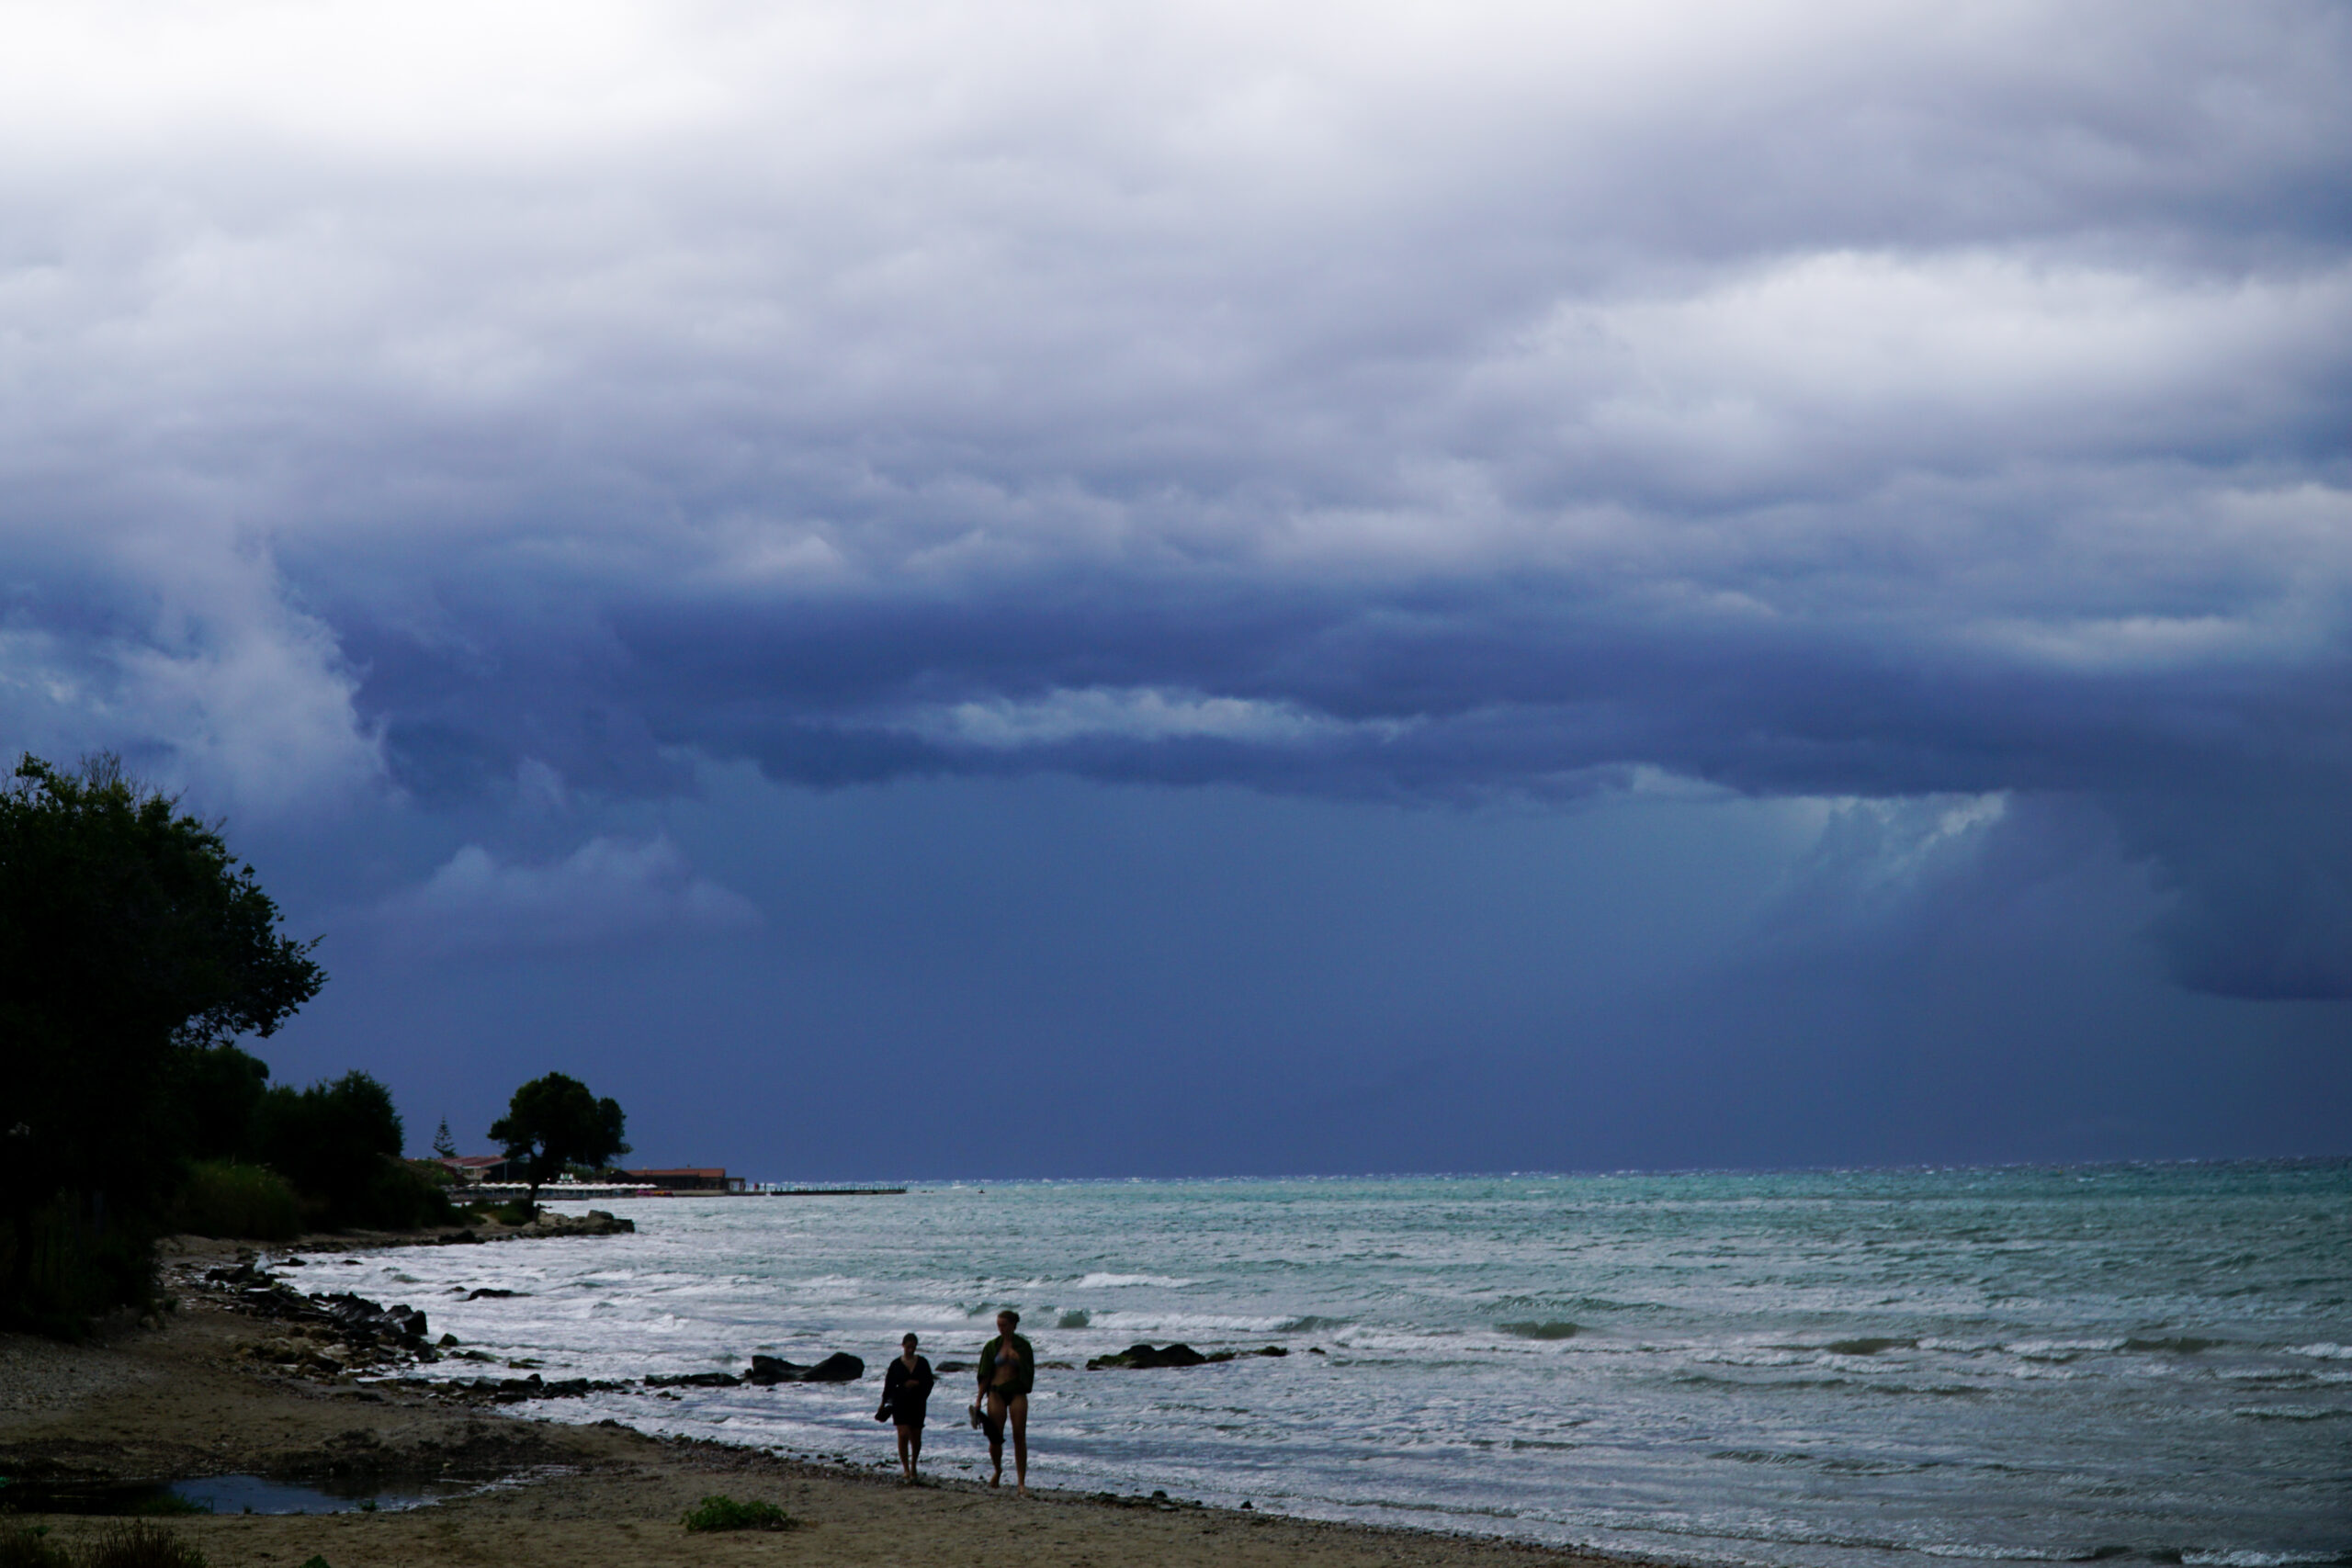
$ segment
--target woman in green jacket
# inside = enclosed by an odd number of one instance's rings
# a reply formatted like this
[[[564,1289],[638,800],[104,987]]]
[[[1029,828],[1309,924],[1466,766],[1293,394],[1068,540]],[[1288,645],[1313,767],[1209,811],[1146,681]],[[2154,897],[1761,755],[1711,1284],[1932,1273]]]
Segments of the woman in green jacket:
[[[1016,1332],[1020,1314],[1008,1308],[997,1314],[998,1336],[982,1348],[977,1369],[992,1469],[990,1486],[1001,1484],[1005,1428],[1010,1422],[1014,1448],[1017,1491],[1026,1495],[1026,1449],[1025,1427],[1029,1393],[1034,1382],[1036,1358],[1029,1341]]]

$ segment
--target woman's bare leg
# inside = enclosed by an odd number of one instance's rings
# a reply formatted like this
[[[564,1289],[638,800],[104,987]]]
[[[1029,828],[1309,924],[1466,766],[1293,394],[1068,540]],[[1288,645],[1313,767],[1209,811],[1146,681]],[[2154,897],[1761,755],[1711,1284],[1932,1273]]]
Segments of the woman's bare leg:
[[[1007,1404],[1012,1433],[1015,1456],[1017,1491],[1025,1497],[1026,1452],[1025,1427],[1028,1398],[1025,1393],[1012,1397]]]
[[[993,1487],[1001,1484],[1004,1435],[1009,1402],[1000,1393],[992,1391],[988,1394],[987,1416],[984,1425],[988,1438],[992,1471],[989,1483]],[[1024,1445],[1016,1450],[1017,1453],[1026,1452]]]
[[[899,1424],[897,1428],[899,1453],[905,1479],[910,1482],[915,1481],[922,1441],[922,1428]]]

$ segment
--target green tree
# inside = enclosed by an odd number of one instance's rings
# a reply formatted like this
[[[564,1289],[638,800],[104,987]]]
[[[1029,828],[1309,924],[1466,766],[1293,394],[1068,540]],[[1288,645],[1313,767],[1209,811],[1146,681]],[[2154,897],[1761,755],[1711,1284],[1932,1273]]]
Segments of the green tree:
[[[443,1159],[454,1158],[458,1154],[445,1115],[440,1121],[431,1145],[435,1155]]]
[[[227,1130],[198,1128],[201,1100],[234,1106],[256,1085],[251,1068],[218,1053],[243,1033],[266,1037],[321,987],[325,976],[309,956],[314,945],[281,935],[278,909],[217,830],[124,774],[119,758],[98,756],[71,773],[27,754],[0,790],[0,1319],[71,1332],[91,1313],[140,1297],[149,1286],[151,1234],[192,1145]]]
[[[583,1083],[561,1073],[551,1073],[517,1088],[506,1115],[492,1124],[488,1134],[501,1145],[507,1160],[524,1160],[527,1184],[526,1209],[535,1210],[539,1185],[571,1163],[600,1167],[630,1149],[623,1140],[625,1115],[614,1099],[596,1100]]]
[[[386,1165],[399,1158],[404,1141],[403,1127],[387,1087],[365,1072],[354,1071],[300,1090],[283,1086],[269,1090],[255,1111],[252,1145],[259,1158],[294,1184],[316,1209],[315,1218],[329,1224],[398,1223],[369,1201],[384,1179]]]

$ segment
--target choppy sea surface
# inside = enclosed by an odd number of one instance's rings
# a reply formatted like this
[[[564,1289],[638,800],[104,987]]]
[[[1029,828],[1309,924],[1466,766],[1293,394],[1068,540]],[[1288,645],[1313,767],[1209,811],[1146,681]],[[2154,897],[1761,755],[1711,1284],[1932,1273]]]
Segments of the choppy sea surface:
[[[2243,1568],[2352,1561],[2352,1161],[2081,1168],[934,1186],[899,1197],[673,1199],[611,1204],[638,1222],[637,1235],[317,1258],[302,1280],[424,1307],[434,1328],[552,1378],[743,1369],[755,1349],[805,1362],[846,1348],[870,1363],[859,1384],[617,1393],[522,1407],[547,1415],[888,1464],[891,1433],[872,1420],[882,1361],[912,1329],[934,1360],[973,1359],[1000,1305],[1018,1306],[1046,1369],[1032,1401],[1033,1482],[1053,1487],[1145,1491],[1302,1515],[1492,1533],[1685,1562],[1784,1565],[2132,1559]],[[1084,1371],[1084,1359],[1146,1339],[1210,1350],[1282,1345],[1293,1354],[1180,1370]],[[959,1376],[934,1396],[926,1463],[955,1475],[984,1461]],[[502,1370],[454,1359],[425,1370],[452,1378]],[[527,1293],[465,1301],[482,1286]]]

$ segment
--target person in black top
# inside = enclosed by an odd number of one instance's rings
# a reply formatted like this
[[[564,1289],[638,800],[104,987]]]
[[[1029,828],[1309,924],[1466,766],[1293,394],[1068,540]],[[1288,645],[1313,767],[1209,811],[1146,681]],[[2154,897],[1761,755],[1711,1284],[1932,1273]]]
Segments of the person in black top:
[[[915,1482],[928,1402],[934,1378],[928,1359],[917,1354],[918,1337],[910,1332],[903,1337],[901,1355],[888,1363],[881,1402],[875,1419],[895,1421],[899,1456],[906,1483]]]

